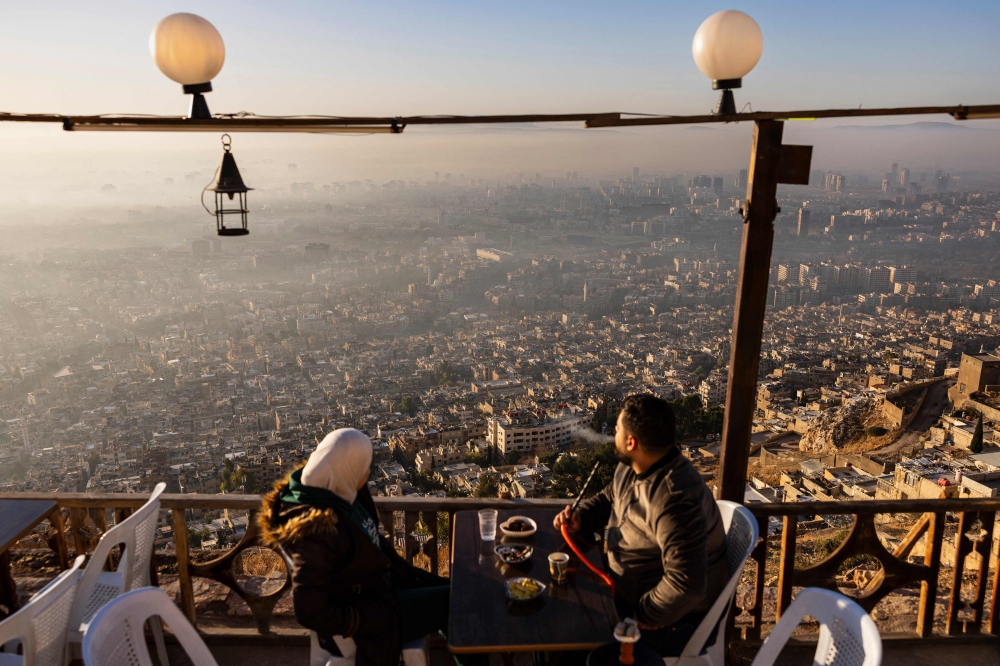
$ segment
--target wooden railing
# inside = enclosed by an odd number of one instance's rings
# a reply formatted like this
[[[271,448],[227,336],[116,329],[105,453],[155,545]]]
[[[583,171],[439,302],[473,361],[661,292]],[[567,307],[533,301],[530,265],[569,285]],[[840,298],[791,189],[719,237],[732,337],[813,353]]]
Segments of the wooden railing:
[[[789,606],[795,588],[814,586],[836,589],[845,583],[837,574],[854,561],[880,566],[856,593],[855,599],[869,611],[893,591],[909,585],[919,585],[919,612],[910,636],[934,637],[935,601],[940,588],[947,593],[947,604],[938,618],[942,634],[996,634],[1000,629],[998,601],[1000,582],[991,546],[1000,527],[995,520],[1000,499],[938,499],[928,500],[755,504],[748,507],[758,520],[761,536],[744,573],[743,588],[733,612],[736,631],[731,633],[731,642],[754,644],[762,639],[762,628],[776,621]],[[181,608],[193,624],[198,622],[192,578],[201,577],[223,583],[246,602],[261,634],[269,633],[272,609],[291,584],[287,576],[281,587],[259,595],[238,585],[234,564],[242,551],[259,545],[255,518],[261,502],[259,495],[175,495],[161,495],[161,506],[172,520]],[[431,538],[426,547],[430,571],[438,572],[438,535],[450,537],[455,511],[512,507],[552,508],[565,506],[566,500],[514,500],[447,498],[376,498],[381,522],[410,562],[421,548],[413,535],[419,520]],[[113,509],[116,522],[144,503],[146,496],[122,494],[62,494],[0,493],[0,499],[56,499],[69,514],[69,545],[78,552],[87,551],[82,529],[89,513],[98,529],[106,530],[106,511]],[[193,562],[188,547],[187,511],[191,509],[245,511],[249,513],[248,527],[238,544],[207,562]],[[832,522],[843,521],[838,545],[815,562],[804,561],[808,532],[816,528],[818,515]],[[884,545],[877,532],[876,519],[878,515],[901,516],[912,526],[891,550]],[[949,522],[955,526],[950,576],[942,576],[946,526]],[[765,589],[777,587],[774,613],[765,613]],[[911,563],[910,554],[923,541],[924,557]],[[780,520],[780,528],[771,536],[768,529],[772,518]],[[156,585],[155,553],[150,568]],[[967,556],[978,552],[969,569]],[[438,530],[440,522],[446,520],[447,530]],[[962,586],[969,573],[973,584]]]

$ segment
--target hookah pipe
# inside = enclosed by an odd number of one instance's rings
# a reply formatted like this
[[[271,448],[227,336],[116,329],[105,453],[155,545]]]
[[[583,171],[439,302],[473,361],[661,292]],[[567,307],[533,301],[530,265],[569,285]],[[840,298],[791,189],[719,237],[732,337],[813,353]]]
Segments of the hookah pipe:
[[[635,620],[631,618],[627,618],[615,627],[614,636],[620,647],[617,662],[623,666],[634,666],[636,659],[634,654],[635,644],[641,636]],[[595,566],[582,553],[571,538],[566,524],[561,525],[561,533],[566,543],[583,564],[610,588],[612,598],[615,593],[615,587],[613,581],[606,573]],[[586,490],[596,473],[599,463],[595,463],[578,496],[570,509],[570,516],[575,512]]]
[[[606,573],[595,566],[583,554],[575,544],[570,535],[566,524],[564,523],[561,528],[561,533],[566,543],[583,564],[610,588],[612,596],[614,598],[615,588],[613,581]],[[578,496],[570,509],[570,515],[572,515],[581,501],[586,490],[595,475],[600,463],[598,462],[594,466],[582,487]]]

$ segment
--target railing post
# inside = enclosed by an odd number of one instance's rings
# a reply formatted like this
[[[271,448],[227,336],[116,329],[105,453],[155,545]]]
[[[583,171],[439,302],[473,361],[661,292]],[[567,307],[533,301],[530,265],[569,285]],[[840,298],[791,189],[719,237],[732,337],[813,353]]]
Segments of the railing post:
[[[412,535],[418,521],[418,512],[414,511],[406,511],[404,517],[404,528],[402,537],[404,546],[404,557],[407,562],[412,565],[414,558],[419,551],[419,547]]]
[[[437,575],[439,570],[438,555],[439,550],[438,529],[438,514],[434,511],[424,512],[425,522],[432,538],[425,544],[424,551],[426,555],[430,558],[430,573]]]
[[[753,605],[749,610],[752,619],[751,624],[744,632],[744,639],[759,640],[761,636],[761,629],[763,617],[763,598],[766,573],[769,517],[757,517],[758,528],[760,537],[758,542],[751,554],[750,559],[756,563],[756,573],[754,581],[753,598]]]
[[[1000,630],[1000,624],[997,623],[1000,619],[1000,608],[997,607],[1000,602],[1000,553],[995,560],[992,557],[992,546],[994,539],[1000,531],[1000,524],[995,519],[995,512],[994,514],[994,534],[990,538],[990,546],[988,550],[993,567],[993,585],[991,599],[990,611],[987,620],[987,632],[994,635]]]
[[[57,505],[56,509],[49,515],[49,519],[50,523],[56,532],[50,544],[55,546],[54,550],[56,551],[59,561],[61,570],[66,570],[69,566],[68,550],[65,533],[65,527],[61,511],[61,507]]]
[[[82,530],[85,521],[86,511],[83,507],[74,507],[70,509],[70,522],[75,554],[77,556],[82,555],[86,555],[86,549],[83,537]]]
[[[961,590],[966,558],[971,551],[971,542],[965,537],[965,533],[975,519],[975,515],[964,511],[959,513],[959,520],[957,532],[955,538],[955,560],[952,572],[952,579],[945,625],[945,634],[954,635],[958,629],[958,613],[964,606]]]
[[[107,513],[105,507],[91,508],[88,512],[95,525],[101,531],[101,537],[108,532]],[[107,560],[105,564],[107,571],[114,571],[113,549],[108,553]],[[123,548],[119,548],[120,556],[122,555]]]
[[[973,599],[971,606],[975,619],[972,628],[966,626],[966,633],[980,633],[983,628],[983,613],[987,579],[989,571],[989,565],[992,555],[992,540],[995,523],[995,512],[979,512],[978,514],[984,534],[974,545],[974,550],[981,556],[977,569],[977,576]]]
[[[941,548],[945,523],[945,513],[939,512],[930,515],[928,528],[926,532],[924,559],[924,565],[928,567],[928,579],[921,582],[921,588],[916,630],[917,635],[922,638],[926,637],[933,632],[933,624],[940,567]]]
[[[186,517],[186,510],[182,508],[173,508],[172,512],[175,549],[181,600],[181,608],[192,625],[196,625],[196,617],[192,581],[189,569],[189,554],[188,535]]]
[[[720,460],[718,498],[743,504],[749,455],[750,438],[755,408],[758,367],[766,305],[774,230],[773,223],[777,211],[776,192],[778,181],[783,125],[781,121],[764,120],[755,122],[744,212],[744,225],[732,332],[728,382]]]
[[[781,545],[779,565],[778,594],[776,609],[776,623],[791,603],[792,590],[795,564],[795,553],[797,530],[797,515],[783,516],[783,529],[781,539]]]

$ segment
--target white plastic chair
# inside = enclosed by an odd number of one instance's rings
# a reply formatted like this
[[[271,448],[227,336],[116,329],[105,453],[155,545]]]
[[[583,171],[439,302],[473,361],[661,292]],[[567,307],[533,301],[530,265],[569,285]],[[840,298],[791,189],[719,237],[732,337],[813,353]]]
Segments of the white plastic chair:
[[[665,666],[725,666],[725,625],[729,609],[746,562],[757,543],[759,535],[757,521],[746,507],[734,502],[718,499],[717,504],[722,517],[726,534],[727,550],[726,555],[730,580],[682,651],[680,656],[663,658]],[[716,639],[710,646],[706,644],[712,632],[717,628]]]
[[[154,616],[166,623],[194,666],[218,666],[214,657],[200,636],[167,594],[157,587],[143,587],[119,595],[101,608],[91,621],[84,635],[82,649],[84,665],[89,666],[153,666],[143,630],[144,623],[150,619],[150,626],[160,624],[153,621]]]
[[[36,593],[24,607],[0,623],[0,648],[5,646],[13,650],[19,642],[24,656],[0,651],[0,666],[63,666],[66,660],[67,638],[70,625],[70,615],[75,594],[78,588],[78,572],[86,557],[81,555],[74,561],[73,565]]]
[[[103,535],[80,578],[79,586],[70,620],[69,642],[79,644],[82,640],[88,625],[103,606],[120,595],[133,589],[150,585],[149,567],[160,506],[159,497],[166,487],[165,483],[158,483],[155,487],[148,501],[125,520],[111,528]],[[153,620],[150,624],[161,662],[164,666],[168,664],[161,624]],[[106,572],[102,570],[114,547],[120,545],[125,546],[116,571]]]
[[[813,666],[879,666],[882,658],[882,643],[877,627],[871,617],[856,602],[845,596],[822,588],[806,588],[799,592],[794,601],[782,616],[761,647],[751,666],[773,666],[792,633],[806,615],[811,616],[820,622],[820,631]]]
[[[310,630],[310,666],[354,666],[356,654],[356,645],[352,637],[333,636],[333,640],[341,653],[341,656],[334,655],[323,648],[320,644],[316,632]],[[402,646],[402,656],[405,666],[428,666],[429,660],[427,653],[426,639],[418,639]],[[280,552],[285,562],[287,571],[291,572],[293,568],[292,560],[287,552],[281,547]]]

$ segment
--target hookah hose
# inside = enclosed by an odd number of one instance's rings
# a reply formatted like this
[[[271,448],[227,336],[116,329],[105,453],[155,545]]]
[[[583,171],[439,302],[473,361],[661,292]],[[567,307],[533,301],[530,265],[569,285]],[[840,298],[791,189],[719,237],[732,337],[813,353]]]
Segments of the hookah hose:
[[[578,548],[570,536],[566,524],[561,526],[561,533],[566,543],[583,564],[609,587],[611,591],[612,597],[614,597],[615,591],[615,587],[611,578],[604,572],[590,562]]]

